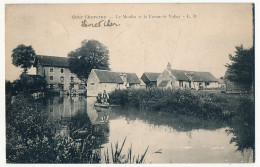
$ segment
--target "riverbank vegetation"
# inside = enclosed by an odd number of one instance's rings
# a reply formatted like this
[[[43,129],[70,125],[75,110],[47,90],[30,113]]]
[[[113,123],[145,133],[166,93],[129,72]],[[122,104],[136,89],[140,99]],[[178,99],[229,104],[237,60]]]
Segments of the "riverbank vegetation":
[[[90,123],[91,121],[87,119],[80,121],[77,118],[66,121],[62,120],[53,120],[49,118],[49,113],[44,110],[44,106],[48,105],[44,99],[39,103],[29,95],[24,94],[17,94],[15,99],[13,100],[6,101],[6,162],[9,163],[103,163],[143,163],[147,150],[139,157],[133,158],[131,152],[132,148],[128,149],[128,153],[123,153],[124,144],[119,148],[117,142],[114,149],[111,142],[111,151],[101,152],[100,145],[106,141],[106,136],[101,133],[95,126]]]
[[[233,136],[230,141],[230,143],[234,143],[237,147],[237,151],[242,153],[246,150],[251,149],[253,150],[253,161],[254,163],[255,151],[255,103],[253,94],[230,94],[205,91],[178,90],[165,89],[167,90],[159,89],[147,89],[139,90],[130,89],[126,90],[116,90],[110,94],[110,103],[121,105],[124,107],[131,107],[134,109],[138,108],[145,111],[145,113],[141,114],[139,120],[143,117],[156,125],[163,125],[169,122],[177,131],[189,131],[193,129],[214,129],[224,127],[228,127],[227,134],[232,134]],[[149,116],[149,112],[157,112],[159,117],[169,117],[169,119],[155,119]],[[122,110],[117,112],[121,114],[132,114],[130,113],[124,113]]]
[[[220,93],[213,93],[205,91],[198,91],[174,89],[159,89],[156,88],[152,89],[143,89],[137,90],[133,89],[121,90],[117,90],[113,91],[110,95],[110,104],[118,104],[123,106],[140,107],[147,109],[162,111],[166,111],[178,114],[189,115],[204,117],[220,117],[231,113],[236,111],[239,102],[244,99],[253,100],[252,95],[235,95]]]

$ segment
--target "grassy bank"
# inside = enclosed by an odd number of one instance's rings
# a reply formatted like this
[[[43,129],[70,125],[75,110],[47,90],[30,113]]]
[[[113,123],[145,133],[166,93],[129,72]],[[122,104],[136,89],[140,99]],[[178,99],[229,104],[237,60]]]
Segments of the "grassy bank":
[[[219,93],[212,93],[204,91],[178,90],[180,89],[175,90],[167,89],[166,90],[160,89],[129,89],[125,90],[117,90],[113,91],[110,95],[110,103],[115,104],[119,104],[123,106],[142,107],[148,109],[163,111],[167,111],[172,112],[178,114],[183,114],[188,115],[217,117],[234,112],[237,108],[239,102],[243,99],[252,99],[251,97],[244,95],[234,95]]]

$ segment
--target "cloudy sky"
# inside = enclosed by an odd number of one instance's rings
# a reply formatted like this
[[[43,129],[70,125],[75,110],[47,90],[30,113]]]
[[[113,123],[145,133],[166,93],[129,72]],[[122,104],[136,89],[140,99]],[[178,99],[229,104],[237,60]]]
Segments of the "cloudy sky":
[[[6,42],[6,80],[12,80],[17,79],[23,70],[11,65],[11,58],[12,50],[20,44],[31,45],[35,49],[36,54],[66,57],[69,52],[74,50],[79,47],[82,40],[87,39],[95,39],[107,46],[110,52],[110,67],[115,71],[134,72],[141,76],[143,72],[161,72],[166,68],[167,62],[171,62],[172,68],[183,70],[208,71],[217,77],[223,76],[226,70],[224,65],[230,62],[228,56],[235,51],[234,46],[243,44],[245,48],[251,47],[253,42],[252,9],[251,4],[145,4],[131,4],[111,5],[113,4],[91,5],[6,5]],[[104,27],[102,23],[100,27],[82,27],[81,22],[85,19],[84,16],[95,16],[101,18],[86,18],[87,24],[96,23],[104,19],[105,21],[109,20],[121,26]],[[149,18],[149,16],[164,16],[164,18]],[[29,72],[35,75],[35,69],[33,68]],[[82,18],[75,19],[74,16],[83,16]],[[129,18],[121,18],[126,14]],[[170,19],[169,15],[176,16]],[[117,19],[116,15],[122,17]]]

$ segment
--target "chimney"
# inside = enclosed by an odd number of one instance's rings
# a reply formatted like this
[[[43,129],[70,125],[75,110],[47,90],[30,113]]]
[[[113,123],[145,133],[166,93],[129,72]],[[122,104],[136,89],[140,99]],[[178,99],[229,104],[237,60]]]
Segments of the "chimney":
[[[171,65],[168,61],[167,68],[167,70],[171,71]]]
[[[127,78],[126,74],[121,73],[119,74],[122,80],[126,83],[127,82]]]

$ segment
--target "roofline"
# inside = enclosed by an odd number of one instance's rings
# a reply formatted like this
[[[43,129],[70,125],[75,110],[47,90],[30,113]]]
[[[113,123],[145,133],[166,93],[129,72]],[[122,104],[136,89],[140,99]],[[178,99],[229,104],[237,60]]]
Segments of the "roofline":
[[[208,73],[212,75],[216,80],[201,80],[203,81],[197,80],[193,80],[193,82],[218,82],[216,77],[210,72],[204,71],[193,71],[181,70],[171,69],[171,73],[172,71],[176,71],[191,72],[204,73]],[[190,78],[189,80],[191,81]],[[182,81],[181,79],[180,81]],[[184,79],[183,81],[185,81]]]
[[[211,74],[211,72],[207,71],[198,71],[186,70],[182,70],[174,69],[170,69],[173,70],[178,71],[191,72],[196,72],[209,73]]]
[[[58,67],[69,68],[69,66],[56,65],[55,66],[47,65],[41,65],[44,67]]]
[[[107,70],[97,69],[93,69],[92,69],[94,73],[95,71],[95,70],[99,71],[103,71],[115,73],[120,74],[120,73],[125,74],[132,74],[136,75],[137,79],[138,77],[139,82],[128,82],[126,83],[140,84],[141,82],[136,73],[121,72],[116,72]],[[99,83],[113,83],[122,84],[125,82],[120,83],[122,82],[101,82],[96,74],[95,72],[95,74],[97,77],[99,81]]]
[[[54,56],[40,55],[36,55],[36,58],[35,56],[33,67],[36,67],[36,59],[40,58],[41,60],[42,56],[47,57],[52,57],[59,58],[70,59],[68,57]],[[58,67],[69,68],[69,66],[59,65],[54,66],[50,65],[44,65],[40,63],[42,65],[40,66],[47,67]]]
[[[36,55],[36,57],[39,56],[52,57],[60,58],[64,58],[69,59],[68,57],[56,56],[44,55]]]

